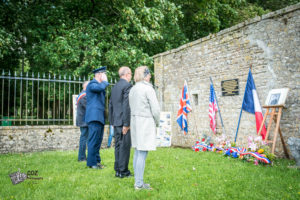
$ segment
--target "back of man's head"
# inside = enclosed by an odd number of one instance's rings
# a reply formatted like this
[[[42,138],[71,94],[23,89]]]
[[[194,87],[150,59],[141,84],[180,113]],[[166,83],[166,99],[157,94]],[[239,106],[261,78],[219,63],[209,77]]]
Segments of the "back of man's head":
[[[131,71],[129,67],[125,66],[123,66],[119,69],[118,74],[119,72],[119,77],[121,78]]]

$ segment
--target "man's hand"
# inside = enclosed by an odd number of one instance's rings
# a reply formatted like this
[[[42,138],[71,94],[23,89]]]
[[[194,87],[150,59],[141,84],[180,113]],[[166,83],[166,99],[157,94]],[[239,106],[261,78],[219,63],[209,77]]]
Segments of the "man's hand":
[[[104,81],[108,82],[108,81],[107,77],[105,73],[102,73],[101,76],[101,82]]]
[[[123,135],[126,135],[128,131],[130,128],[131,127],[126,127],[124,125],[122,131]]]

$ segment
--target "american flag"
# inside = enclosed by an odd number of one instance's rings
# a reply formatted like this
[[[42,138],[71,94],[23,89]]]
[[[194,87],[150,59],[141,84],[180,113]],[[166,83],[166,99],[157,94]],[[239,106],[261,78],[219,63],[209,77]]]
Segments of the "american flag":
[[[184,85],[182,90],[182,94],[181,96],[179,108],[177,116],[177,122],[181,128],[181,130],[183,130],[185,135],[186,135],[188,131],[187,118],[187,114],[192,111],[188,94],[188,90],[187,83],[185,80]]]
[[[210,122],[210,126],[214,134],[216,133],[216,113],[218,110],[216,100],[214,89],[212,84],[210,84],[210,90],[209,107],[209,114]]]

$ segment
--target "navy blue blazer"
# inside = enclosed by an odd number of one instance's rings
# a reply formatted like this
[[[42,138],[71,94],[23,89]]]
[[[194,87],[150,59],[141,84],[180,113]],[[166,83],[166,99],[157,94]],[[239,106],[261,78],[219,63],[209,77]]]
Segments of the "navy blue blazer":
[[[100,83],[97,80],[93,79],[87,86],[86,90],[86,94],[87,100],[86,109],[85,122],[88,123],[93,121],[97,121],[103,124],[104,126],[105,122],[105,89],[109,84],[108,82],[104,81]]]
[[[130,90],[132,86],[131,84],[126,81],[126,80],[121,78],[114,86],[111,91],[111,95],[109,105],[109,117],[110,125],[117,126],[130,126],[130,113],[129,100],[128,98]]]

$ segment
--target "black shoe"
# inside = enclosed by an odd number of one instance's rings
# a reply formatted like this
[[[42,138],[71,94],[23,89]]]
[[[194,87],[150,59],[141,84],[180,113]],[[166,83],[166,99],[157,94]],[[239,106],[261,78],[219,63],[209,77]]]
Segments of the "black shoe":
[[[116,170],[115,177],[119,177],[120,175],[120,173],[121,172],[117,171]]]
[[[101,167],[96,165],[97,166],[89,166],[89,168],[94,169],[104,169],[102,168]]]
[[[104,169],[106,167],[100,163],[97,163],[97,166],[102,169]]]
[[[133,173],[132,175],[129,171],[129,173],[125,173],[124,175],[124,173],[120,173],[119,176],[121,178],[127,177],[128,178],[133,176]]]

